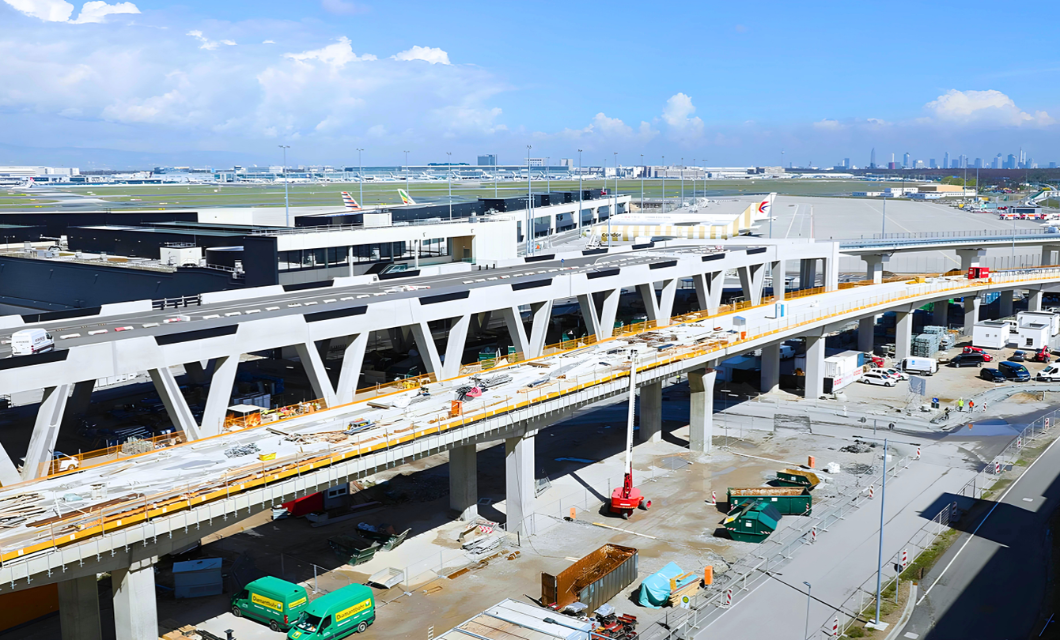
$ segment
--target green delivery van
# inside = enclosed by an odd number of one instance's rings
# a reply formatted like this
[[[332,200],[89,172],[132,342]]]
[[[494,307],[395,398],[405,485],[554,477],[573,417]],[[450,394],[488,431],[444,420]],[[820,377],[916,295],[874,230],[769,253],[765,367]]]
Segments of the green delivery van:
[[[373,593],[369,587],[358,584],[352,584],[316,599],[308,605],[288,633],[288,640],[335,640],[346,637],[356,632],[364,632],[375,620],[375,606]]]
[[[274,631],[287,631],[307,606],[308,600],[305,588],[278,578],[268,576],[248,583],[244,589],[233,597],[231,603],[231,612],[237,617],[246,617],[265,623]]]

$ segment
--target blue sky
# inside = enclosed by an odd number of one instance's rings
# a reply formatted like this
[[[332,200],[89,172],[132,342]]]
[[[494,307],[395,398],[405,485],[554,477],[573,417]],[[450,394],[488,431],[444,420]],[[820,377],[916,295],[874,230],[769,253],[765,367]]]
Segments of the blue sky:
[[[582,147],[585,164],[600,164],[617,151],[623,164],[695,158],[710,165],[809,163],[827,167],[846,157],[864,165],[873,146],[881,163],[907,151],[924,161],[948,153],[987,158],[1024,149],[1044,165],[1060,140],[1060,55],[1046,29],[1032,28],[1060,17],[1056,3],[962,3],[772,2],[756,3],[672,2],[657,10],[651,3],[375,2],[371,0],[307,0],[288,2],[0,0],[0,129],[0,163],[74,163],[84,166],[274,163],[278,144],[290,144],[293,163],[354,163],[361,147],[366,164],[400,164],[407,148],[412,164],[444,160],[446,150],[465,162],[492,151],[505,163],[525,158],[528,143],[534,156],[571,157]],[[995,18],[1011,28],[987,28]]]

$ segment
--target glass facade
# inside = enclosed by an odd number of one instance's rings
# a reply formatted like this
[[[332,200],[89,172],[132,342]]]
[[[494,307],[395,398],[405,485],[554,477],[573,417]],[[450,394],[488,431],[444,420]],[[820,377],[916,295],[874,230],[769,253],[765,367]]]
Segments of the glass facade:
[[[321,268],[328,266],[346,265],[351,256],[353,263],[388,262],[395,260],[414,258],[414,244],[409,242],[394,242],[373,244],[286,251],[278,252],[278,261],[279,271],[286,271]],[[448,240],[440,238],[423,240],[419,254],[421,258],[443,257],[449,255]]]

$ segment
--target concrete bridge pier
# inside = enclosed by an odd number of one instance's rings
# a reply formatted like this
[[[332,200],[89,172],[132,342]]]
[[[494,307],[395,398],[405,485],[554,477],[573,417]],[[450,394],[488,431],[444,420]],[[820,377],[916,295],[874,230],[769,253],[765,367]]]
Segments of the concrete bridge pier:
[[[101,617],[99,608],[97,578],[95,574],[58,582],[59,612],[62,640],[101,640]]]
[[[762,393],[769,393],[775,391],[779,385],[780,353],[780,342],[774,342],[770,344],[762,347],[760,389]]]
[[[805,289],[814,288],[816,284],[817,262],[817,258],[804,258],[800,260],[800,272],[799,289]]]
[[[689,372],[690,402],[689,447],[692,452],[703,453],[711,453],[712,449],[713,423],[713,396],[716,373],[714,369],[708,368],[702,371]]]
[[[1047,266],[1056,265],[1057,261],[1054,257],[1054,252],[1060,251],[1060,245],[1042,245],[1042,255],[1040,265]]]
[[[474,443],[453,448],[449,452],[449,467],[450,509],[459,514],[459,519],[466,522],[474,519],[478,516],[477,508],[478,498],[477,475],[477,451]]]
[[[864,352],[872,352],[874,348],[874,338],[875,316],[868,317],[859,319],[858,334],[858,350]]]
[[[639,433],[641,442],[659,442],[662,438],[662,382],[658,381],[640,387],[639,392]]]
[[[806,348],[806,362],[804,399],[817,399],[824,394],[823,381],[825,350],[825,336],[805,336]]]
[[[866,280],[870,280],[876,284],[882,283],[884,267],[886,263],[890,260],[891,254],[872,254],[861,256],[867,265]]]
[[[1005,318],[1013,315],[1013,305],[1014,291],[1010,289],[1001,291],[999,295],[999,318]]]
[[[896,360],[900,361],[911,356],[911,349],[913,318],[913,311],[898,311],[896,314],[895,357]]]
[[[772,285],[772,293],[775,302],[779,302],[785,300],[786,284],[786,263],[782,260],[771,262],[770,269],[770,273]]]
[[[948,327],[949,298],[933,302],[933,321],[936,326]]]
[[[158,637],[157,610],[155,591],[154,565],[156,558],[153,557],[134,562],[127,568],[119,569],[112,572],[112,583],[116,638],[120,640],[141,640]]]
[[[961,269],[963,273],[967,272],[969,268],[981,266],[982,259],[986,254],[986,249],[982,248],[975,248],[973,249],[957,249],[956,252],[961,261]]]
[[[1044,293],[1042,289],[1030,290],[1028,300],[1028,311],[1041,311],[1042,309]]]
[[[534,503],[536,495],[535,458],[536,430],[528,431],[523,435],[507,438],[505,442],[506,500],[506,531],[517,532],[522,536],[535,535],[534,518]]]
[[[977,321],[978,323],[981,300],[979,296],[967,295],[963,298],[964,312],[964,334],[970,336],[973,334],[974,326]]]
[[[21,474],[21,480],[31,480],[46,475],[49,471],[56,441],[71,390],[71,384],[63,384],[45,388],[43,398],[39,408]],[[0,468],[7,475],[10,469]],[[9,483],[0,479],[5,485]]]

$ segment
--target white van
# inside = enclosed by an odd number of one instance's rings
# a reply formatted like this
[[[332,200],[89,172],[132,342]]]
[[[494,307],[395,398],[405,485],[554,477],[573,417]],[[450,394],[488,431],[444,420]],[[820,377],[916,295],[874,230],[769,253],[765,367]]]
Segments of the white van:
[[[1049,364],[1037,374],[1036,379],[1037,381],[1052,382],[1056,382],[1060,381],[1060,366],[1053,364]]]
[[[920,357],[909,357],[901,360],[901,370],[906,373],[924,375],[932,375],[938,371],[938,364],[935,359]]]
[[[18,331],[12,334],[11,345],[13,356],[22,356],[35,354],[54,350],[55,344],[52,335],[43,329],[37,328]]]

